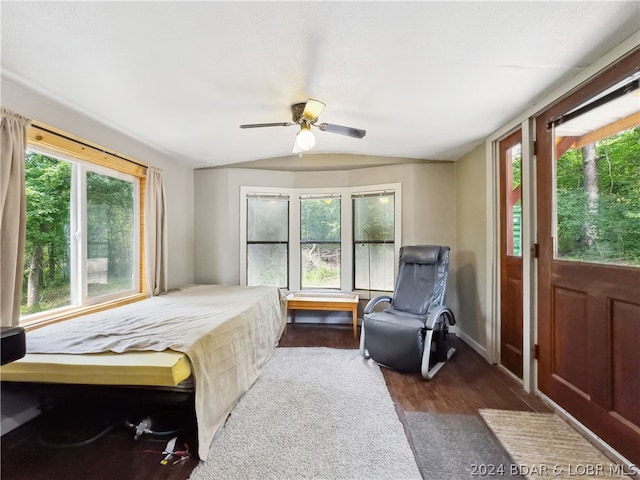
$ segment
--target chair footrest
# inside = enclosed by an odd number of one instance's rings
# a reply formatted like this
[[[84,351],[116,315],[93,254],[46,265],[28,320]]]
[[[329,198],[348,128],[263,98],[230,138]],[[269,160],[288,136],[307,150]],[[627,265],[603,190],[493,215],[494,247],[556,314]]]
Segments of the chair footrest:
[[[366,346],[370,356],[377,362],[400,372],[407,373],[415,373],[420,371],[420,364],[424,348],[424,326],[419,322],[412,324],[399,322],[391,323],[385,319],[365,318],[364,322],[366,334],[365,338]]]

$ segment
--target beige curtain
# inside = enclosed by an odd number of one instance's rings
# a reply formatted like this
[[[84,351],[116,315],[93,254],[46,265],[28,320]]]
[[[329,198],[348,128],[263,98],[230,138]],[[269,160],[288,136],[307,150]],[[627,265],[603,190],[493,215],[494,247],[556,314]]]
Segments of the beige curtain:
[[[166,202],[162,169],[155,167],[148,167],[146,177],[145,208],[145,241],[146,251],[145,255],[147,284],[149,296],[156,296],[167,291],[168,276],[167,269],[167,233]]]
[[[0,137],[0,325],[5,326],[15,326],[19,325],[21,296],[23,276],[23,266],[26,225],[26,201],[24,172],[25,168],[25,155],[27,144],[27,128],[30,124],[30,120],[2,107],[1,112]]]

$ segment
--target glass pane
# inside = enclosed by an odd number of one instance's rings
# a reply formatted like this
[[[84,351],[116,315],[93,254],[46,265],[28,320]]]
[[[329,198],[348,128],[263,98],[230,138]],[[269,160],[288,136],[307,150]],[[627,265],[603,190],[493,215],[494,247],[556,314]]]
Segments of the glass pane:
[[[521,213],[522,209],[521,172],[521,144],[517,144],[506,151],[507,170],[511,172],[507,176],[507,224],[507,254],[513,256],[521,256]]]
[[[364,197],[358,197],[354,198],[354,208],[353,215],[354,221],[354,242],[371,241],[394,241],[395,232],[394,221],[394,214],[395,210],[394,203],[395,198],[393,194],[388,195]]]
[[[92,172],[87,172],[87,278],[88,296],[91,298],[134,288],[135,257],[134,186],[131,182]]]
[[[355,246],[355,288],[359,290],[369,290],[392,291],[394,287],[394,275],[395,261],[394,257],[395,243],[380,244],[364,243],[357,243]]]
[[[520,257],[522,254],[521,248],[522,242],[521,224],[522,222],[522,213],[521,200],[519,199],[517,203],[512,206],[511,214],[512,218],[512,226],[511,235],[512,241],[510,242],[511,252],[508,253],[511,255]]]
[[[637,124],[640,104],[638,90],[564,123],[554,129],[556,152],[556,214],[555,257],[564,260],[635,266],[640,266],[640,129]]]
[[[288,288],[288,244],[249,244],[247,247],[247,284],[251,286],[258,285],[271,285],[283,288]]]
[[[353,197],[354,258],[354,288],[364,290],[371,290],[392,291],[394,287],[394,275],[395,261],[394,257],[395,245],[395,195],[393,193],[377,196]]]
[[[71,164],[33,152],[27,152],[25,168],[26,202],[26,238],[24,260],[25,280],[23,284],[21,314],[29,314],[69,305],[71,301],[70,260],[70,220]]]
[[[301,199],[301,235],[300,237],[302,242],[340,242],[340,236],[341,217],[340,212],[340,198]]]
[[[307,243],[301,245],[301,286],[303,289],[310,288],[325,288],[340,289],[340,269],[341,255],[340,244]]]
[[[326,198],[309,198],[301,199],[301,230],[300,234],[301,244],[301,288],[340,288],[341,236],[341,198],[324,197]]]
[[[263,241],[288,242],[288,216],[289,202],[287,198],[277,198],[273,197],[257,198],[247,198],[247,241]]]

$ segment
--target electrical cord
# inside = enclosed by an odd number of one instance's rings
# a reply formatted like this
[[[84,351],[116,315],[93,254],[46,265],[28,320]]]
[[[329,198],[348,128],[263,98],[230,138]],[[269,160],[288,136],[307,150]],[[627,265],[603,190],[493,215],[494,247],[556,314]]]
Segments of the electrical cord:
[[[56,448],[60,449],[65,448],[75,448],[84,446],[88,445],[92,443],[103,436],[115,427],[115,424],[111,424],[94,436],[88,439],[79,442],[63,443],[55,443],[48,441],[43,438],[42,433],[38,434],[37,438],[39,443],[44,446],[50,448]]]
[[[175,434],[183,430],[185,427],[181,427],[167,430],[152,429],[153,423],[151,417],[146,417],[136,424],[129,421],[125,421],[125,425],[129,428],[133,429],[135,433],[134,439],[138,439],[142,434],[150,434],[156,436],[167,436]]]

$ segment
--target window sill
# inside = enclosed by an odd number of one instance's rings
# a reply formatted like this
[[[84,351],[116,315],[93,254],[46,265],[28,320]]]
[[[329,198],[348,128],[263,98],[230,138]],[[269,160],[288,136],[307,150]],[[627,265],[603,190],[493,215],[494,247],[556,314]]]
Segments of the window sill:
[[[71,309],[65,309],[65,311],[59,313],[21,322],[20,324],[27,331],[33,330],[48,325],[64,321],[81,316],[106,310],[120,306],[136,302],[148,298],[147,293],[138,293],[123,298],[89,306],[84,306]]]

